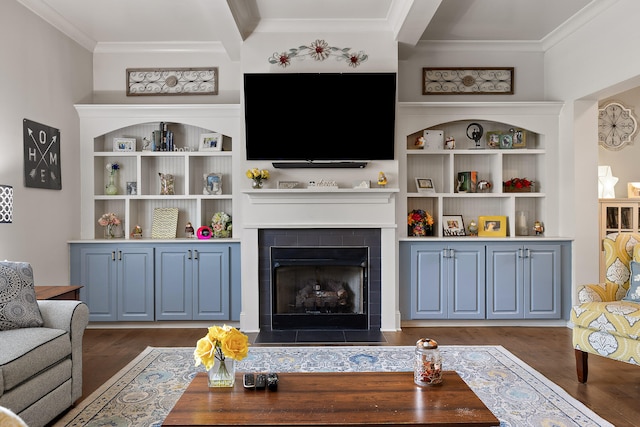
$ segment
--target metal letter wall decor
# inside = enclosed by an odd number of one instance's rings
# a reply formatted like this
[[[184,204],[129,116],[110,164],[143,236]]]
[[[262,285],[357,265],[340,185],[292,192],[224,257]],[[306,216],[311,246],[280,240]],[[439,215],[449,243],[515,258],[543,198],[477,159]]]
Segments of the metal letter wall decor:
[[[32,187],[59,190],[62,188],[61,182],[60,133],[58,129],[26,119],[23,119],[23,126],[24,156],[24,167],[25,187]]]

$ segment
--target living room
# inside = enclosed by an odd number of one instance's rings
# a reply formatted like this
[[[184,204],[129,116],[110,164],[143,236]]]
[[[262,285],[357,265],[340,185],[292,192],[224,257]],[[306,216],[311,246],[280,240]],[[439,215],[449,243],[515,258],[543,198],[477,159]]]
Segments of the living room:
[[[73,105],[87,103],[149,103],[167,102],[156,98],[136,98],[124,96],[123,76],[127,67],[159,66],[167,62],[167,52],[152,51],[142,57],[139,53],[114,51],[116,44],[89,52],[24,9],[18,1],[3,6],[11,9],[3,16],[18,16],[2,29],[12,35],[27,32],[19,44],[7,44],[4,49],[6,58],[17,66],[7,70],[13,82],[4,108],[6,154],[3,158],[2,183],[14,186],[14,222],[3,227],[3,252],[6,259],[29,259],[37,272],[46,271],[43,284],[57,284],[70,282],[68,242],[82,237],[79,230],[81,198],[79,120]],[[420,73],[424,65],[448,66],[452,65],[503,64],[508,57],[508,64],[516,67],[517,89],[513,95],[482,96],[483,101],[528,102],[550,100],[565,102],[561,114],[557,165],[563,165],[558,174],[559,212],[554,234],[572,239],[572,284],[598,281],[598,231],[597,185],[592,185],[593,198],[585,197],[585,182],[597,182],[598,146],[585,147],[586,141],[595,141],[597,121],[597,101],[634,87],[633,57],[623,69],[606,67],[607,59],[591,64],[592,50],[609,37],[616,37],[615,49],[621,48],[630,37],[626,32],[617,37],[609,31],[604,34],[586,29],[610,27],[607,18],[615,22],[616,31],[633,31],[630,27],[617,23],[622,19],[620,11],[633,6],[622,2],[600,2],[590,7],[603,11],[592,18],[586,10],[586,23],[545,49],[514,43],[499,48],[473,44],[455,49],[444,49],[445,43],[417,44],[411,53],[399,55],[391,35],[337,33],[330,43],[366,51],[370,58],[359,69],[398,71],[398,97],[401,102],[427,101],[420,88]],[[206,51],[206,62],[194,47],[171,55],[171,63],[182,66],[216,64],[221,72],[219,94],[197,102],[239,103],[242,72],[280,70],[265,59],[275,51],[305,43],[309,35],[304,33],[298,36],[270,34],[251,37],[243,43],[237,61],[224,52]],[[59,192],[23,187],[22,146],[14,142],[22,140],[22,126],[15,125],[14,114],[61,129],[61,157],[64,184]],[[60,207],[62,213],[56,214],[55,226],[46,226],[46,239],[36,224],[42,223],[42,209],[38,206]],[[43,58],[48,65],[45,77],[28,76],[27,70],[36,70]],[[299,71],[317,70],[317,64],[303,61],[295,64]],[[242,212],[234,212],[234,225],[240,238],[242,231]],[[327,71],[343,71],[344,63],[335,62],[323,64]],[[429,96],[428,101],[451,102],[452,96]],[[168,102],[191,103],[194,97],[172,97]],[[238,175],[256,164],[240,160]],[[364,176],[374,182],[378,172],[374,165]],[[481,97],[455,96],[453,101],[476,101]],[[238,176],[236,185],[246,189],[250,184]],[[593,173],[576,166],[589,163],[594,164]],[[391,327],[396,327],[397,309],[393,308]],[[611,49],[597,51],[599,55],[614,55]],[[12,243],[21,241],[38,242],[24,245]],[[393,177],[393,164],[385,169]],[[25,48],[22,44],[31,41],[39,41]],[[276,179],[288,180],[286,173]],[[606,71],[594,71],[600,66]]]
[[[368,58],[355,71],[397,72],[399,103],[514,103],[557,102],[563,105],[558,117],[557,147],[550,148],[557,170],[550,172],[556,182],[547,217],[549,234],[571,242],[567,295],[573,302],[578,284],[599,282],[598,187],[599,151],[597,136],[598,102],[640,86],[640,61],[633,54],[638,30],[634,20],[640,6],[630,0],[582,2],[589,5],[581,15],[561,31],[541,42],[424,42],[413,36],[414,43],[401,42],[393,31],[376,31],[363,27],[323,31],[297,29],[290,32],[274,31],[278,22],[269,22],[248,37],[239,34],[228,6],[217,12],[227,17],[231,29],[228,38],[210,43],[148,43],[129,47],[120,39],[88,48],[81,35],[62,32],[40,18],[36,2],[10,0],[1,4],[3,73],[6,83],[1,114],[3,155],[0,159],[0,184],[14,186],[13,223],[0,225],[0,252],[3,259],[30,261],[39,285],[55,285],[71,283],[69,242],[88,238],[81,231],[87,222],[95,223],[98,217],[86,219],[87,202],[83,197],[83,151],[89,143],[81,138],[81,120],[75,105],[194,104],[241,105],[243,74],[249,72],[278,72],[284,69],[267,61],[275,53],[323,39],[333,46],[366,52]],[[266,187],[275,189],[277,181],[306,181],[312,178],[336,179],[346,183],[358,178],[375,183],[380,169],[388,175],[390,187],[401,189],[400,197],[407,191],[398,159],[371,165],[359,171],[275,171],[269,162],[247,161],[243,156],[243,143],[238,143],[239,155],[233,154],[233,185],[240,203],[233,207],[234,240],[241,243],[241,259],[257,259],[257,227],[244,227],[253,221],[248,200],[250,182],[243,174],[248,167],[269,168],[273,174]],[[127,68],[217,66],[220,77],[218,95],[157,97],[126,97],[125,73]],[[515,68],[515,92],[511,95],[464,96],[422,96],[421,69],[425,67],[473,67],[506,66]],[[50,190],[25,186],[23,122],[24,118],[60,129],[60,156],[62,168],[62,189]],[[383,299],[383,330],[398,331],[403,327],[397,284],[400,266],[398,242],[406,237],[405,216],[394,212],[392,225],[381,221],[388,256],[383,281],[394,283]],[[259,310],[256,289],[250,295],[243,287],[238,324],[255,332]],[[345,63],[330,59],[320,65],[310,59],[292,63],[285,72],[353,72]],[[243,281],[258,277],[257,265],[247,263],[242,266]],[[427,14],[421,1],[408,4],[419,9],[414,14]],[[152,18],[139,22],[140,32],[150,25]],[[280,131],[276,123],[268,132],[272,137]],[[612,164],[614,175],[628,176]],[[363,141],[374,131],[363,130]],[[491,325],[480,320],[472,325]],[[126,235],[135,224],[127,224]],[[567,317],[560,322],[569,327]]]

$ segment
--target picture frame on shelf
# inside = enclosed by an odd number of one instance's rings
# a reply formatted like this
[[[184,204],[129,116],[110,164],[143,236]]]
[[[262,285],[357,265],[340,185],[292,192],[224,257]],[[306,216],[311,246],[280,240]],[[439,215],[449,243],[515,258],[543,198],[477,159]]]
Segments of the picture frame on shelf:
[[[466,232],[462,215],[442,215],[443,232],[443,236],[447,237],[456,236],[466,236]]]
[[[199,151],[222,151],[222,147],[223,141],[222,134],[218,133],[205,133],[200,135],[199,147]]]
[[[486,139],[487,147],[493,149],[501,148],[500,147],[500,140],[501,132],[497,131],[489,131],[486,135]]]
[[[415,178],[416,184],[416,188],[418,193],[436,193],[435,187],[432,179],[430,178],[417,178],[419,177]]]
[[[526,148],[527,133],[525,130],[521,129],[515,129],[513,133],[512,144],[512,148]]]
[[[222,195],[222,174],[218,173],[203,174],[203,195]]]
[[[127,195],[137,195],[137,181],[129,182],[130,181],[126,182],[126,191]]]
[[[113,152],[131,152],[136,151],[136,138],[113,138]]]
[[[627,186],[628,192],[628,198],[640,198],[640,182],[628,182]]]
[[[501,134],[500,137],[500,148],[503,149],[509,149],[513,148],[513,136],[509,134]]]
[[[506,237],[507,233],[507,216],[480,216],[478,219],[478,236],[483,237]]]

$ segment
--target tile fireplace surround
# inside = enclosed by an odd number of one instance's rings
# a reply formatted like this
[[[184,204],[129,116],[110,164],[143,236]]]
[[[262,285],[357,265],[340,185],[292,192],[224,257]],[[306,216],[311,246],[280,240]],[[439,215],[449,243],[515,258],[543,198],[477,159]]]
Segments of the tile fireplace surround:
[[[309,242],[332,245],[356,245],[371,246],[370,263],[379,265],[379,269],[372,266],[369,287],[370,305],[375,301],[377,307],[370,308],[370,329],[393,331],[400,330],[400,320],[396,268],[397,246],[395,216],[395,189],[286,190],[272,189],[244,190],[247,206],[243,209],[244,223],[242,253],[243,264],[241,328],[248,332],[258,332],[271,322],[264,314],[265,306],[261,302],[265,297],[259,283],[268,273],[269,264],[262,265],[260,259],[269,248],[260,248],[260,242],[280,236],[281,240],[276,243],[295,242],[294,246],[308,246]]]
[[[346,341],[372,340],[371,336],[380,331],[380,309],[381,305],[380,292],[381,263],[380,252],[380,234],[379,229],[323,229],[307,228],[305,229],[260,229],[259,234],[259,257],[260,323],[261,336],[267,334],[273,337],[286,337],[290,341],[305,341],[304,336],[313,341],[316,334],[308,330],[297,332],[288,330],[271,334],[271,290],[270,248],[274,246],[281,247],[368,247],[369,268],[368,299],[369,326],[367,331],[350,331],[344,339]],[[335,340],[341,341],[342,332],[334,330],[325,334],[327,336],[336,336]]]

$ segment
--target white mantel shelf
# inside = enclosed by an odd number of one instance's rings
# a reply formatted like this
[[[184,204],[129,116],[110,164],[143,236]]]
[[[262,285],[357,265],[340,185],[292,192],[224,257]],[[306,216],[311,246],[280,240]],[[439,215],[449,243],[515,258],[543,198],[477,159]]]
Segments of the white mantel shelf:
[[[272,189],[246,190],[242,191],[249,197],[251,204],[388,204],[392,199],[394,194],[399,192],[399,188],[385,188],[353,189],[339,188],[337,189]]]

